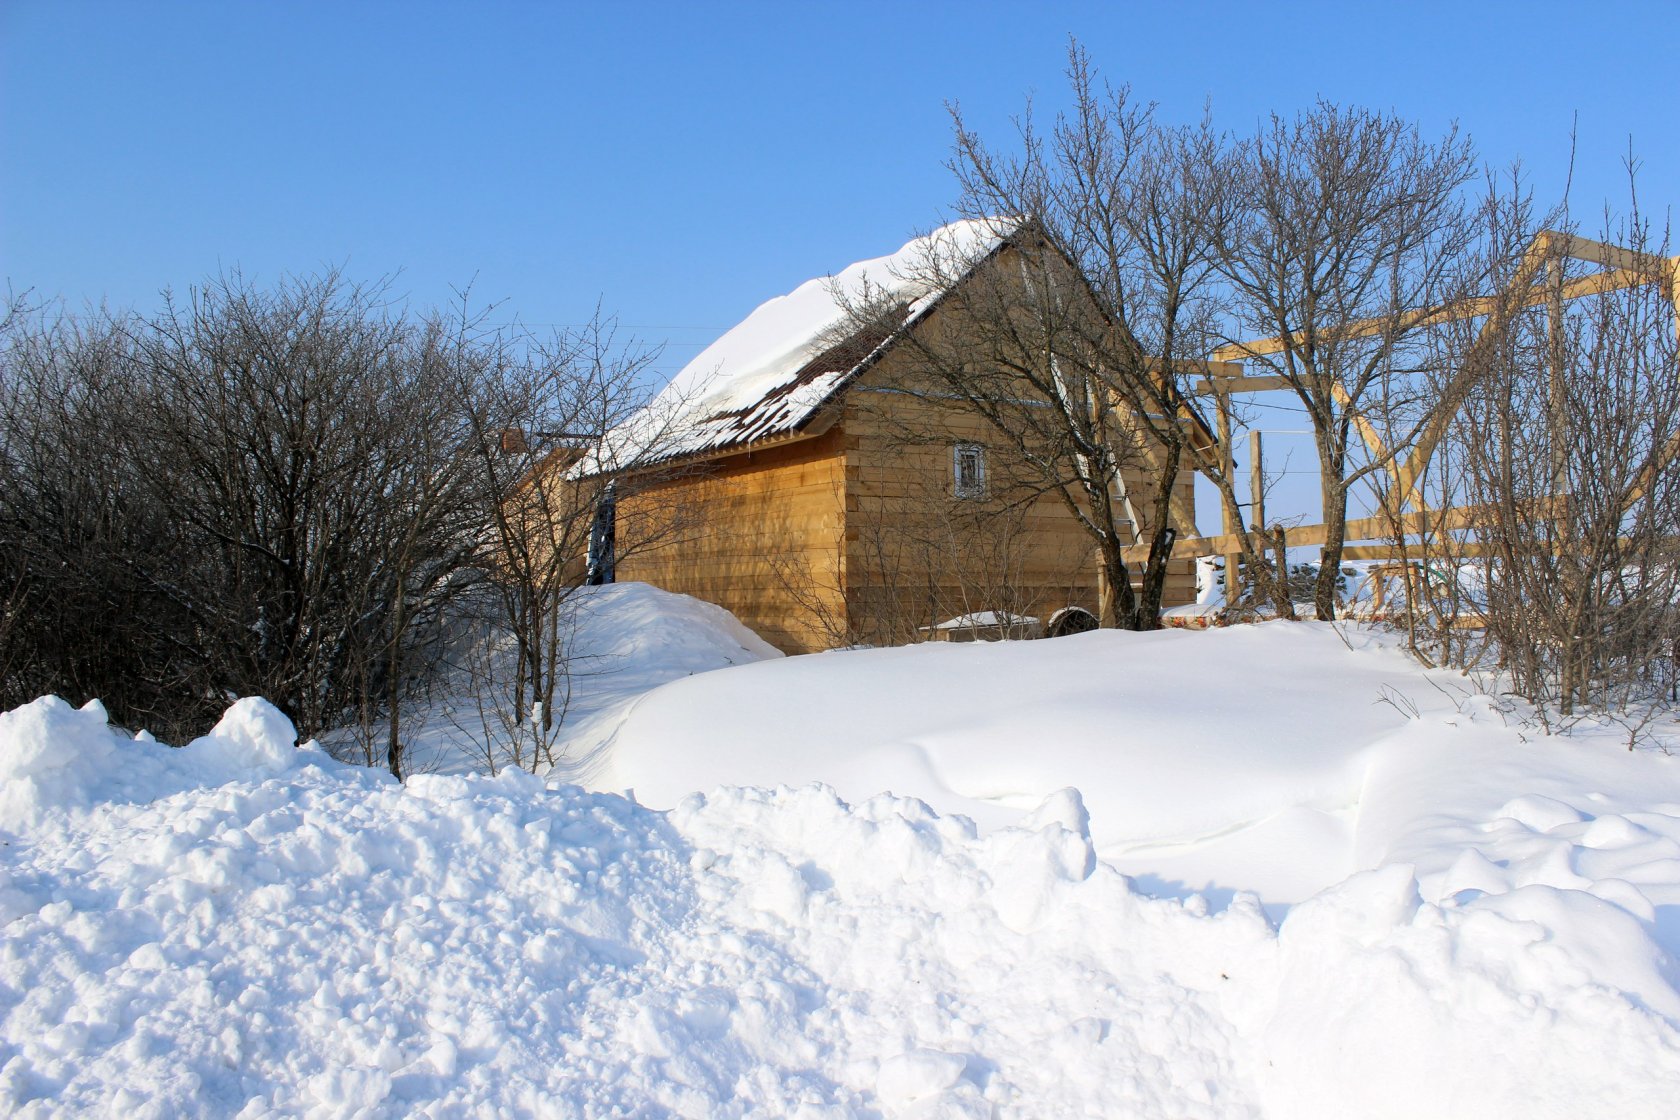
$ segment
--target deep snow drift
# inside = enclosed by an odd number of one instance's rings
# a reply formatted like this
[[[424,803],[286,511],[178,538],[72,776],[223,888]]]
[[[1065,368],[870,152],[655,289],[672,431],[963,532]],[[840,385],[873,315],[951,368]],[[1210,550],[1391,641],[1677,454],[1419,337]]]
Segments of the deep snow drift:
[[[102,711],[47,699],[0,717],[0,1113],[27,1115],[450,1115],[1363,1117],[1670,1116],[1680,1062],[1680,761],[1597,737],[1527,742],[1478,699],[1451,700],[1388,649],[1347,649],[1327,627],[1279,625],[1191,635],[1094,635],[1051,642],[825,655],[735,668],[668,684],[617,715],[605,755],[652,796],[677,797],[669,812],[526,777],[417,776],[405,785],[292,745],[284,717],[246,699],[206,738],[177,751],[108,729]],[[853,768],[834,774],[853,804],[820,787],[675,795],[684,783],[794,778],[851,742]],[[861,757],[882,759],[885,784],[917,784],[994,818],[985,829],[907,798],[871,797]],[[1335,851],[1298,875],[1264,865],[1317,845]],[[1160,868],[1134,881],[1096,856],[1099,850]],[[1377,701],[1385,686],[1420,705],[1420,719]],[[1275,925],[1243,884],[1270,891]],[[785,746],[778,759],[759,740],[774,726]]]
[[[851,801],[888,789],[989,826],[1006,824],[1063,786],[1081,790],[1099,855],[1161,894],[1199,891],[1221,900],[1240,888],[1276,905],[1299,901],[1356,871],[1396,860],[1420,861],[1413,831],[1454,821],[1461,830],[1502,818],[1505,804],[1520,796],[1562,797],[1592,816],[1680,800],[1680,767],[1648,751],[1631,759],[1617,730],[1556,740],[1520,733],[1456,672],[1424,672],[1382,631],[1307,623],[1274,623],[1201,632],[1095,632],[1051,641],[924,645],[786,659],[673,682],[625,709],[592,782],[601,789],[632,789],[643,803],[666,808],[694,789],[827,783]],[[1680,723],[1669,722],[1668,741],[1680,747]]]
[[[567,653],[563,734],[565,754],[553,777],[587,783],[605,762],[600,750],[628,706],[655,687],[686,676],[784,656],[723,608],[688,596],[669,593],[640,582],[578,588],[563,606],[557,623]],[[498,741],[506,732],[493,717],[487,725],[474,690],[485,687],[483,681],[461,672],[443,697],[411,722],[403,738],[409,742],[408,770],[420,773],[459,774],[487,772],[487,753],[495,752],[500,770],[507,756]],[[487,658],[491,677],[510,675],[514,648],[506,635],[493,635],[472,660],[483,666]]]
[[[674,683],[645,697],[619,726],[599,786],[634,789],[643,802],[666,807],[692,790],[721,785],[777,786],[824,781],[852,800],[888,789],[989,825],[1005,824],[1062,786],[1078,787],[1093,812],[1093,834],[1103,855],[1116,859],[1132,848],[1182,845],[1261,824],[1300,835],[1286,862],[1267,877],[1229,883],[1292,901],[1352,872],[1348,814],[1358,801],[1371,745],[1407,723],[1402,712],[1378,702],[1386,689],[1404,690],[1422,704],[1448,704],[1403,657],[1384,649],[1351,652],[1326,629],[1303,627],[1237,627],[1211,635],[1170,630],[1144,636],[1101,631],[1053,641],[934,644],[789,659]]]

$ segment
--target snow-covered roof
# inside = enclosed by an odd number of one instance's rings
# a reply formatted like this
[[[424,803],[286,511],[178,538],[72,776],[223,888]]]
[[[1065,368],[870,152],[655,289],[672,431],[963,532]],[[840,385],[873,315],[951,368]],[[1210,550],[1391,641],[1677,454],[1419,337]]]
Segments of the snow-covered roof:
[[[807,281],[789,293],[767,301],[688,363],[645,410],[608,434],[601,447],[580,466],[584,472],[626,467],[714,452],[800,431],[895,332],[924,314],[958,280],[999,246],[1014,226],[1008,219],[962,220],[910,241],[893,254],[854,263],[832,276]],[[852,308],[864,303],[902,306],[904,318],[836,340]]]

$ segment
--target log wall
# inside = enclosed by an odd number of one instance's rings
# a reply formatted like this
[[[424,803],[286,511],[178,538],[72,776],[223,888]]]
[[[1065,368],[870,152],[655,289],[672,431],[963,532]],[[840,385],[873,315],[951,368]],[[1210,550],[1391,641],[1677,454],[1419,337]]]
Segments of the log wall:
[[[844,435],[837,430],[820,437],[713,460],[683,475],[648,484],[619,502],[621,552],[617,579],[646,582],[723,606],[772,644],[787,653],[811,652],[844,643],[843,553]]]
[[[842,427],[847,434],[846,570],[848,615],[854,640],[888,643],[925,638],[923,628],[965,614],[996,610],[1046,620],[1063,606],[1098,611],[1098,577],[1094,545],[1057,492],[1034,492],[982,420],[955,403],[931,403],[893,390],[890,365],[849,393]],[[958,497],[956,491],[954,447],[967,443],[986,448],[987,485],[984,497]],[[1170,565],[1164,605],[1173,606],[1195,600],[1194,563],[1186,558]],[[1175,487],[1175,507],[1183,511],[1180,535],[1193,535],[1194,473],[1182,471]],[[1143,474],[1128,472],[1139,518],[1149,515]]]

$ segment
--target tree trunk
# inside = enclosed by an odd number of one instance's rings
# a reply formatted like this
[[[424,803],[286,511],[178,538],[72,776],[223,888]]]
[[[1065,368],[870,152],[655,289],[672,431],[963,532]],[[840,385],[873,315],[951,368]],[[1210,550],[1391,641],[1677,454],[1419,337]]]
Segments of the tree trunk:
[[[1285,530],[1280,526],[1275,526],[1271,531],[1275,570],[1270,577],[1270,593],[1278,619],[1296,621],[1293,599],[1288,578],[1287,552]],[[1258,569],[1264,566],[1263,561],[1256,565]]]
[[[1336,592],[1345,540],[1347,494],[1342,482],[1341,464],[1339,455],[1332,463],[1326,465],[1322,475],[1321,496],[1324,508],[1325,543],[1321,555],[1321,563],[1315,583],[1314,601],[1316,617],[1322,620],[1333,620],[1335,616]],[[1287,582],[1287,571],[1279,575]]]
[[[1164,460],[1158,475],[1161,482],[1152,503],[1150,551],[1145,569],[1139,613],[1139,630],[1160,629],[1160,619],[1172,543],[1176,535],[1172,520],[1173,481],[1177,476],[1181,459],[1181,450],[1176,444],[1165,448]]]
[[[404,779],[402,746],[400,731],[402,653],[400,637],[406,624],[405,611],[406,605],[404,593],[399,587],[392,606],[392,639],[387,658],[387,679],[386,683],[388,715],[387,764],[390,771],[399,782]]]
[[[1104,536],[1100,546],[1102,570],[1104,578],[1099,609],[1099,627],[1140,630],[1137,597],[1133,591],[1121,544],[1115,536]]]

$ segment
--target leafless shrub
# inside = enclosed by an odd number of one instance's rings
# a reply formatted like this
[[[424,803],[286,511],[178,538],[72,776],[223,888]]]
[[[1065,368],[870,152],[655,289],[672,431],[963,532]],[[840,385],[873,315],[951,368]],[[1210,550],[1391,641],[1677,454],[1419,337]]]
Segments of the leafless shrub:
[[[47,690],[103,698],[117,720],[175,736],[198,731],[235,695],[267,695],[308,735],[348,725],[359,757],[403,774],[409,709],[434,683],[466,592],[494,589],[521,647],[510,709],[553,729],[565,652],[554,621],[559,602],[582,580],[582,548],[599,488],[525,485],[541,457],[556,455],[617,419],[644,361],[611,356],[610,325],[599,322],[544,346],[482,330],[470,315],[419,317],[389,308],[379,287],[357,287],[330,273],[258,288],[234,274],[208,283],[150,317],[8,315],[0,374],[0,544],[6,612],[0,625],[0,698],[15,704]],[[508,446],[507,432],[550,432],[548,442]]]
[[[191,618],[161,586],[156,571],[176,575],[182,544],[147,475],[155,466],[134,454],[144,382],[129,320],[99,313],[78,321],[49,308],[7,315],[0,358],[0,562],[6,605],[0,632],[0,706],[8,707],[54,691],[78,700],[101,696],[116,720],[132,726],[149,725],[165,735],[201,727],[223,702],[192,643]]]
[[[1474,515],[1474,537],[1484,561],[1483,617],[1514,690],[1548,713],[1568,719],[1586,711],[1631,713],[1663,691],[1672,641],[1680,629],[1680,349],[1676,342],[1675,281],[1666,232],[1641,217],[1636,208],[1625,221],[1607,222],[1600,239],[1622,247],[1623,275],[1638,280],[1566,301],[1561,296],[1585,267],[1563,256],[1553,258],[1547,277],[1554,298],[1524,307],[1500,323],[1493,338],[1461,356],[1477,366],[1478,381],[1462,412],[1454,446]],[[1515,246],[1533,240],[1527,205],[1517,204],[1495,213],[1493,236]]]

